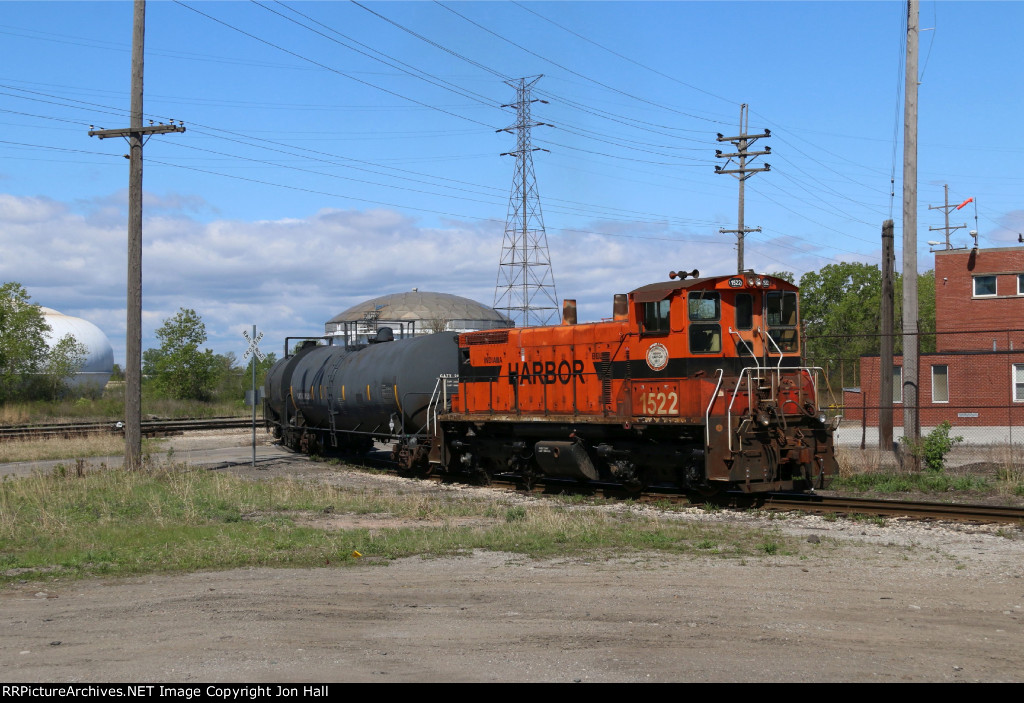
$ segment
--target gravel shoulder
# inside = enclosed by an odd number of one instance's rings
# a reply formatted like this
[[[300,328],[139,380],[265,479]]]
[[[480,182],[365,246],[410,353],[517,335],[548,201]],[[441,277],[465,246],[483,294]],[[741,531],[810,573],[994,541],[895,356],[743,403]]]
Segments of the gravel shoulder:
[[[991,527],[960,527],[892,521],[886,525],[798,516],[785,519],[696,509],[664,515],[663,519],[736,522],[815,543],[807,557],[765,556],[744,559],[652,553],[615,554],[537,561],[510,554],[480,552],[457,558],[407,558],[389,563],[307,569],[245,569],[129,579],[17,584],[0,592],[0,669],[6,682],[93,682],[544,681],[1021,681],[1024,650],[1024,536],[1019,530]],[[216,466],[256,477],[291,475],[349,485],[402,482],[405,490],[486,491],[493,489],[427,483],[315,464],[297,456],[268,454],[256,470],[244,463],[246,440],[182,438],[174,458],[201,461],[201,454],[229,442],[243,448],[237,464]],[[325,530],[346,527],[345,515],[323,517]],[[612,505],[594,509],[652,509]]]

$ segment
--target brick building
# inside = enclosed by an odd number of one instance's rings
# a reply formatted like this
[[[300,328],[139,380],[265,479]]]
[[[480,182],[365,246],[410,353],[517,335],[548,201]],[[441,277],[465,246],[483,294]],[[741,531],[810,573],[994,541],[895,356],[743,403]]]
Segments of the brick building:
[[[1024,425],[1024,247],[947,250],[935,253],[936,352],[919,355],[919,402],[921,427],[932,427],[946,420],[957,426],[998,427]],[[845,419],[858,422],[866,415],[866,425],[878,426],[880,360],[878,356],[867,356],[860,359],[861,385],[860,389],[844,389]],[[899,427],[902,384],[902,356],[894,356],[894,423]]]

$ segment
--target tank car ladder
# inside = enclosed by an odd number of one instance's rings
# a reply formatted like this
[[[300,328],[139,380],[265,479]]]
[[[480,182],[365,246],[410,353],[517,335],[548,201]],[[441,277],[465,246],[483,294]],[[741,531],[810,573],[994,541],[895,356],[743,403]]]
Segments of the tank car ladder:
[[[333,385],[341,362],[345,359],[345,355],[339,355],[336,361],[328,373],[327,383],[328,415],[330,427],[330,442],[332,448],[338,448],[337,432],[335,420],[335,416],[337,412],[333,392]]]

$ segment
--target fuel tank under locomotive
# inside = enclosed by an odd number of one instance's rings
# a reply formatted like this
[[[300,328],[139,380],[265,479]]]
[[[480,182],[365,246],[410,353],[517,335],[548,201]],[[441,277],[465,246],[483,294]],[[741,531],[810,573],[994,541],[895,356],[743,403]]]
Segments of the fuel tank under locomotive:
[[[440,375],[458,373],[457,334],[440,333],[414,338],[373,344],[357,350],[340,346],[319,346],[303,350],[289,360],[295,363],[279,371],[277,365],[268,372],[266,393],[271,410],[282,416],[288,411],[293,419],[289,424],[299,424],[322,431],[346,432],[382,436],[398,433],[415,434],[423,429],[427,421],[427,407]],[[279,410],[274,406],[281,400],[292,405]]]

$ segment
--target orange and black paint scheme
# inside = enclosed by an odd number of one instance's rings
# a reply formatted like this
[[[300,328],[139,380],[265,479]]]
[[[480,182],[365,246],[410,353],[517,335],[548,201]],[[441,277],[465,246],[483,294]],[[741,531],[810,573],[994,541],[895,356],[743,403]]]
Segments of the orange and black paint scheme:
[[[675,280],[644,286],[616,299],[613,319],[576,325],[574,307],[560,325],[471,332],[459,335],[459,382],[448,412],[439,416],[429,461],[446,469],[480,475],[513,474],[527,485],[540,478],[609,482],[637,491],[649,486],[670,486],[685,490],[710,491],[728,488],[752,492],[813,489],[827,486],[837,470],[833,447],[834,427],[820,410],[821,372],[803,365],[800,343],[797,287],[781,278],[750,273],[702,278],[696,273],[671,275]]]

